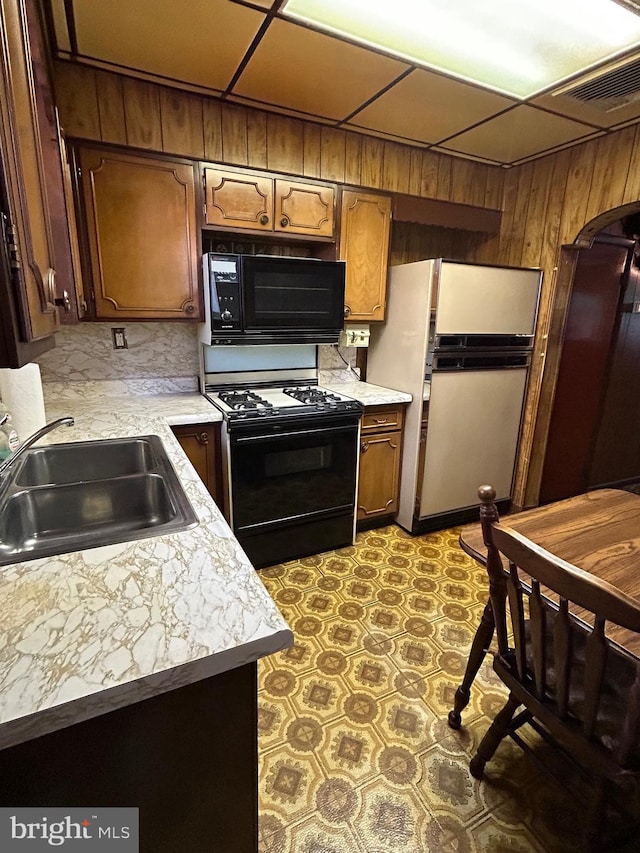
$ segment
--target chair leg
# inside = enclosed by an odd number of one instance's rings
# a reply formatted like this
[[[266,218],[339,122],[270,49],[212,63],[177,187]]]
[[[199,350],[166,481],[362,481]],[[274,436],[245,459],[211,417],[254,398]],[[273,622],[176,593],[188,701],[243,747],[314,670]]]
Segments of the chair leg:
[[[511,693],[506,703],[496,716],[480,743],[476,753],[470,762],[470,772],[476,778],[482,778],[486,764],[493,756],[500,743],[507,733],[514,715],[520,703]]]
[[[473,640],[462,683],[457,688],[454,699],[454,708],[448,713],[448,725],[457,731],[461,726],[461,713],[468,704],[470,699],[470,690],[492,640],[495,628],[493,610],[490,600],[485,607],[480,622]]]

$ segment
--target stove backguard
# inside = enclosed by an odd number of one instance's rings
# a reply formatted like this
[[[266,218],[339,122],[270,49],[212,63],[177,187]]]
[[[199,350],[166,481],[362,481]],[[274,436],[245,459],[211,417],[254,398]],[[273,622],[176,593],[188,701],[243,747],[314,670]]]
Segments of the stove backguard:
[[[201,391],[213,386],[219,388],[224,386],[257,388],[261,386],[293,384],[305,382],[310,384],[317,383],[318,369],[318,347],[314,345],[234,346],[229,347],[203,345],[201,351]]]

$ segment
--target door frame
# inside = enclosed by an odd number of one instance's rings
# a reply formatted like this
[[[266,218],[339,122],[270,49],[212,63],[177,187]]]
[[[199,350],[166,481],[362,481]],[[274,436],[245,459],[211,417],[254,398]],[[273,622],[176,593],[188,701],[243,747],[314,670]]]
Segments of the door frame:
[[[523,502],[520,508],[537,506],[538,504],[552,410],[556,391],[558,374],[579,250],[590,248],[596,236],[607,226],[629,215],[640,212],[640,200],[603,212],[585,224],[571,244],[564,244],[559,247],[551,300],[552,308],[544,353],[544,365],[536,409],[536,417]]]

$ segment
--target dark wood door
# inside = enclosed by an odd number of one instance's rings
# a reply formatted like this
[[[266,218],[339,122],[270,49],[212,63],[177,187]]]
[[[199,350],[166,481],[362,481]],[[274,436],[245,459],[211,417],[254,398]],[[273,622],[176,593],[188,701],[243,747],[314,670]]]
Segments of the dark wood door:
[[[590,469],[587,476],[587,487],[594,488],[603,485],[621,485],[631,480],[640,480],[640,369],[640,271],[634,262],[629,270],[618,317],[610,359],[608,377]]]
[[[580,251],[576,267],[551,420],[540,493],[540,503],[555,501],[581,493],[587,488],[587,475],[598,427],[601,403],[606,385],[608,360],[614,333],[624,273],[630,259],[631,241],[621,243],[595,242],[591,249]]]

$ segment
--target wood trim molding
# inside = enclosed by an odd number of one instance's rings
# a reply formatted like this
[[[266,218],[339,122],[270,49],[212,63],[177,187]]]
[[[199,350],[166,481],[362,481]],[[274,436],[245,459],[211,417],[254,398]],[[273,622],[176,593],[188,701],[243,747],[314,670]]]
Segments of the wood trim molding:
[[[501,222],[502,211],[451,202],[394,193],[392,213],[394,221],[409,222],[425,225],[437,226],[493,234],[499,233]]]

